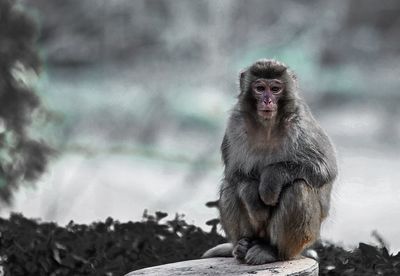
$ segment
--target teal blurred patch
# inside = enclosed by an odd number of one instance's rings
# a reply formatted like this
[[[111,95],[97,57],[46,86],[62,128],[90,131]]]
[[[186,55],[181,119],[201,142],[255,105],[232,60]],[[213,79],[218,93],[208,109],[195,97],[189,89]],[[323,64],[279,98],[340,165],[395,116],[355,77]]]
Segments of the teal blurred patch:
[[[2,177],[0,177],[0,189],[1,189],[7,186],[7,181]]]
[[[288,65],[292,69],[302,76],[306,76],[310,74],[315,73],[317,65],[317,61],[314,55],[308,48],[301,45],[295,45],[297,46],[279,47],[267,47],[252,49],[247,51],[242,57],[237,59],[237,64],[234,66],[238,68],[243,68],[250,65],[255,61],[262,58],[275,59],[283,62]]]

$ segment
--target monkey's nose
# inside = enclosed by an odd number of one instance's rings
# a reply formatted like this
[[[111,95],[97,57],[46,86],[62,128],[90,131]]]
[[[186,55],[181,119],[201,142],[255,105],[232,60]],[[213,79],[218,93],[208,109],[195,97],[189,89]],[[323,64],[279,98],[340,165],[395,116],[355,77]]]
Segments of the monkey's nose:
[[[271,98],[265,98],[264,101],[265,104],[272,104],[272,102]]]

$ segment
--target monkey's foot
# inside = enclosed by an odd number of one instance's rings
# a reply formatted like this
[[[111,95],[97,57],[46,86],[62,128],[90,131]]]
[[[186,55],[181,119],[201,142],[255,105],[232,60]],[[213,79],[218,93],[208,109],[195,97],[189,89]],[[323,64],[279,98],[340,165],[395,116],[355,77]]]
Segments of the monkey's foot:
[[[233,255],[237,260],[242,261],[244,260],[247,253],[252,244],[250,239],[248,238],[243,238],[239,240],[233,250]]]
[[[247,252],[245,258],[245,260],[246,264],[253,265],[257,265],[274,262],[278,260],[277,259],[274,253],[271,248],[266,245],[260,244],[256,244],[250,248]]]

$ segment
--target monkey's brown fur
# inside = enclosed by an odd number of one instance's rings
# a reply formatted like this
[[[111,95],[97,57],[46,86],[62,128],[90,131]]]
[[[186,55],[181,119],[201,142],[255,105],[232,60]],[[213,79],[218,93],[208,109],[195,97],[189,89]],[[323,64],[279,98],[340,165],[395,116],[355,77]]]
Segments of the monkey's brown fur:
[[[222,226],[232,246],[220,246],[205,253],[205,257],[221,255],[233,255],[239,260],[248,264],[257,264],[290,259],[298,255],[318,238],[321,224],[329,210],[331,188],[337,174],[336,158],[330,140],[314,119],[307,106],[298,94],[295,75],[283,64],[273,60],[259,60],[240,74],[240,92],[237,103],[232,111],[221,147],[223,161],[225,166],[224,177],[220,190],[219,209]]]

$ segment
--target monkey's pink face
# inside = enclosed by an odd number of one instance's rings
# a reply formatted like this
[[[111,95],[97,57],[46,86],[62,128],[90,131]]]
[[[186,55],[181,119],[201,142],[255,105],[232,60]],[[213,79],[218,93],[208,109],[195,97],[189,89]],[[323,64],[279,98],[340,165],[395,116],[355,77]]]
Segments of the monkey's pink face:
[[[284,85],[283,82],[277,79],[256,79],[252,84],[252,90],[253,94],[257,101],[257,113],[262,120],[268,120],[276,116],[278,109],[278,101],[281,96],[284,89]]]

